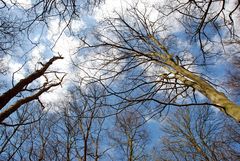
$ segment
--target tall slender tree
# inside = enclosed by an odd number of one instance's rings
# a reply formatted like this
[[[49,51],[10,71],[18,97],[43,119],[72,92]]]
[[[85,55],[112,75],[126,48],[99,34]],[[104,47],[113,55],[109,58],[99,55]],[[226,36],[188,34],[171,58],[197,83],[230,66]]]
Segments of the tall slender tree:
[[[181,37],[177,37],[176,33],[169,31],[169,28],[174,27],[164,22],[166,18],[160,11],[154,20],[151,19],[152,13],[146,7],[143,11],[139,9],[138,4],[136,4],[127,9],[124,13],[116,13],[114,18],[107,18],[103,23],[104,27],[96,32],[96,42],[91,44],[84,40],[85,44],[91,48],[97,48],[97,53],[106,58],[103,62],[98,56],[95,60],[103,64],[100,69],[106,70],[110,75],[107,79],[105,74],[97,79],[104,83],[106,79],[117,80],[122,73],[128,78],[124,83],[129,85],[125,88],[118,89],[109,85],[105,86],[111,94],[120,98],[127,102],[136,103],[152,102],[157,104],[162,108],[173,106],[208,105],[212,105],[219,109],[227,115],[233,118],[238,122],[240,121],[240,109],[239,105],[229,99],[225,93],[212,81],[214,79],[201,72],[204,68],[199,62],[205,62],[199,57],[201,53],[199,48],[199,53],[194,53],[191,48],[192,47],[183,49],[179,41],[189,41]],[[205,96],[204,103],[199,95]],[[122,95],[128,93],[127,97]]]

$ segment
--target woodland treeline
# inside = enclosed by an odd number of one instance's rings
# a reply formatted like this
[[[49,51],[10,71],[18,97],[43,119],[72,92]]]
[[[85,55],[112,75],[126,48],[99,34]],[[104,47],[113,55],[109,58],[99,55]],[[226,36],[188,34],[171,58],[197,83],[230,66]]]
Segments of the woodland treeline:
[[[0,0],[0,151],[0,160],[47,160],[86,161],[91,160],[164,161],[203,161],[235,161],[240,159],[240,50],[240,19],[240,2],[236,0],[181,0],[157,1],[133,0],[109,12],[105,11],[104,5],[109,4],[111,0],[36,0],[28,1],[12,0],[8,1]],[[67,46],[73,46],[73,50],[65,50]],[[99,17],[100,11],[105,13]]]

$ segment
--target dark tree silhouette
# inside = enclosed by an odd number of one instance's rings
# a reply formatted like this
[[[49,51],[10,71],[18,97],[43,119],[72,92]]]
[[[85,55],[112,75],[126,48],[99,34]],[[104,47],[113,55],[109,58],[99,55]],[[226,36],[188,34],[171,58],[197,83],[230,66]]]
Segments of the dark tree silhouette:
[[[60,78],[57,75],[58,72],[54,71],[50,71],[46,72],[48,68],[52,65],[53,62],[59,59],[63,59],[63,57],[59,56],[52,58],[38,70],[37,70],[25,78],[20,80],[19,82],[10,89],[2,94],[0,97],[0,110],[2,110],[0,114],[0,121],[1,123],[8,117],[13,113],[16,111],[23,105],[34,100],[38,100],[42,106],[41,100],[40,102],[39,97],[40,96],[46,92],[53,87],[59,86],[62,83],[64,76]],[[47,81],[38,87],[32,88],[28,88],[32,82],[39,78],[41,77],[45,77]],[[21,98],[17,100],[9,105],[7,104],[12,100],[17,97],[15,96],[22,94],[23,98]],[[55,75],[56,79],[55,82],[53,78],[53,80],[48,80],[48,78],[46,74],[51,74]],[[24,97],[23,92],[28,92],[31,91],[30,95]]]

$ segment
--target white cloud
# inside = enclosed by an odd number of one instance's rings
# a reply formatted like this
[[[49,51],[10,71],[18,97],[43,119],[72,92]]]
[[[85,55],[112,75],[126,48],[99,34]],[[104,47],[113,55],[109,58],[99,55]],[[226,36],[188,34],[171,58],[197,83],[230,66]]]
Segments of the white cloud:
[[[59,60],[55,61],[53,65],[49,67],[49,71],[53,70],[66,73],[67,75],[65,78],[63,84],[62,82],[62,87],[56,87],[52,90],[49,92],[42,94],[40,98],[43,100],[43,103],[52,103],[57,102],[60,100],[64,99],[65,93],[70,83],[69,79],[70,81],[74,76],[71,69],[72,64],[71,62],[71,58],[74,58],[73,54],[75,53],[78,48],[80,44],[80,41],[72,36],[67,35],[66,32],[61,32],[65,29],[63,28],[67,25],[63,22],[61,22],[57,19],[53,19],[55,20],[50,20],[48,33],[47,34],[47,40],[51,42],[51,44],[47,47],[50,48],[57,57],[58,54],[64,57],[64,59]],[[72,28],[72,29],[80,31],[84,26],[84,22],[80,21],[73,21]],[[40,53],[41,52],[37,49],[32,52],[32,56],[37,58],[41,57]],[[40,83],[44,83],[45,81],[44,77],[43,79],[39,79]],[[54,75],[50,76],[49,74],[50,79],[54,79],[55,77]],[[43,50],[45,49],[40,46],[39,48]],[[52,56],[47,56],[50,57]]]
[[[31,0],[6,0],[5,3],[7,3],[9,5],[17,4],[25,9],[28,9],[32,7],[32,3]]]
[[[119,13],[123,13],[127,10],[126,9],[132,6],[136,6],[134,5],[137,4],[136,7],[141,11],[139,12],[144,12],[146,8],[148,11],[148,12],[152,9],[153,9],[154,4],[158,3],[159,4],[165,0],[141,0],[143,1],[135,0],[130,1],[124,0],[120,0],[116,1],[110,0],[106,0],[104,4],[98,9],[96,11],[94,15],[96,19],[96,20],[100,21],[101,20],[105,18],[103,17],[114,16],[115,11]],[[151,15],[151,17],[153,20],[156,16],[156,12],[153,11]]]
[[[64,97],[65,99],[67,89],[65,88],[67,88],[66,84],[62,84],[64,85],[62,86],[55,87],[51,89],[47,92],[46,92],[40,96],[40,100],[45,104],[52,103],[56,103],[60,101],[60,100],[64,100]]]
[[[11,74],[15,73],[14,76],[14,82],[18,82],[19,81],[25,77],[25,73],[26,74],[24,69],[21,69],[23,65],[23,64],[20,63],[16,61],[12,60],[10,60],[9,62],[8,60],[9,70]]]
[[[31,59],[30,63],[29,67],[30,65],[30,69],[35,69],[35,67],[36,63],[40,61],[42,58],[42,56],[45,51],[46,47],[42,44],[41,44],[37,46],[32,50],[29,60],[30,59]]]
[[[72,20],[71,25],[71,29],[75,32],[80,32],[82,29],[86,28],[86,25],[84,21],[80,20]]]
[[[78,48],[80,44],[80,40],[77,39],[72,36],[67,35],[66,32],[61,32],[63,31],[65,26],[67,24],[56,19],[50,21],[49,30],[48,29],[47,39],[54,45],[52,49],[56,56],[58,54],[64,57],[64,58],[65,59],[56,61],[52,67],[50,67],[56,69],[59,71],[69,73],[71,65],[71,58]],[[79,30],[80,32],[82,26],[83,27],[84,27],[84,23],[81,21],[73,21],[73,29]]]

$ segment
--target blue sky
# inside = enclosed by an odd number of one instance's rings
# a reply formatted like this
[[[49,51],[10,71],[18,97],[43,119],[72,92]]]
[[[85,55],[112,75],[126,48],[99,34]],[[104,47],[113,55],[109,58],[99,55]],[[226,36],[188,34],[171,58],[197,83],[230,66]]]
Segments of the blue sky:
[[[22,42],[24,47],[20,46],[16,49],[18,53],[13,56],[8,56],[4,57],[4,60],[8,66],[10,71],[9,75],[4,76],[3,80],[10,82],[12,74],[18,70],[26,60],[26,65],[19,71],[15,75],[15,82],[26,76],[29,72],[33,71],[39,67],[38,62],[41,61],[46,62],[51,56],[61,54],[65,59],[57,61],[51,68],[51,70],[56,70],[68,73],[66,78],[62,87],[58,87],[48,93],[42,95],[41,98],[45,104],[58,102],[60,100],[64,99],[68,89],[71,85],[73,80],[78,82],[82,78],[90,76],[95,77],[99,77],[102,73],[92,67],[98,68],[101,64],[101,61],[96,61],[92,62],[87,60],[94,58],[102,58],[101,55],[95,55],[95,52],[90,50],[79,50],[82,44],[77,37],[72,36],[67,29],[64,30],[66,23],[57,17],[53,17],[48,19],[48,27],[44,26],[44,23],[37,24],[32,27],[30,38],[33,42],[39,42],[35,47],[27,41],[26,42]],[[91,15],[81,15],[80,20],[73,20],[71,26],[73,30],[78,36],[83,37],[87,32],[87,36],[91,38],[95,28],[103,31],[98,23],[102,21],[106,17],[116,16],[114,12],[124,13],[124,12],[128,6],[138,1],[131,1],[120,0],[116,1],[110,0],[106,0],[104,4],[94,10]],[[169,51],[172,52],[179,50],[179,47],[189,49],[190,52],[185,53],[185,63],[191,63],[200,52],[198,43],[190,43],[188,37],[184,35],[185,32],[183,27],[177,19],[181,16],[176,13],[165,19],[165,25],[169,27],[162,37],[168,36],[169,34],[173,34],[177,37],[176,46],[176,50]],[[220,84],[224,81],[220,79],[225,76],[225,70],[228,66],[227,59],[228,55],[224,55],[221,59],[211,59],[210,63],[215,63],[208,68],[190,67],[190,70],[207,75],[214,78],[213,81]],[[140,11],[144,11],[147,4],[147,12],[149,15],[151,21],[155,21],[158,17],[158,11],[153,7],[156,2],[159,4],[165,2],[164,0],[160,1],[154,0],[145,1],[143,0],[138,2],[138,7]],[[160,135],[159,126],[160,128],[160,123],[154,119],[150,119],[147,124],[152,140],[157,140]],[[17,0],[23,8],[27,9],[31,7],[31,0]],[[82,62],[82,70],[78,70],[72,66],[72,61],[77,63]],[[119,77],[117,81],[120,82],[127,79],[125,74]],[[156,71],[153,66],[148,70],[148,74],[151,75]],[[8,12],[16,12],[16,14],[21,13],[13,7]],[[228,51],[234,50],[234,46],[229,46],[225,49]],[[40,78],[38,83],[44,82],[44,78]],[[112,86],[116,89],[119,87],[117,83]],[[204,97],[199,94],[199,99],[204,99]],[[231,8],[231,4],[229,2],[227,7]],[[214,40],[219,38],[212,35]],[[107,84],[110,82],[106,81],[102,82]],[[104,34],[108,35],[107,30]],[[121,69],[120,67],[116,67],[117,69]],[[87,78],[87,80],[91,80],[91,78]],[[131,20],[132,17],[127,17]],[[75,53],[79,51],[78,55]]]

